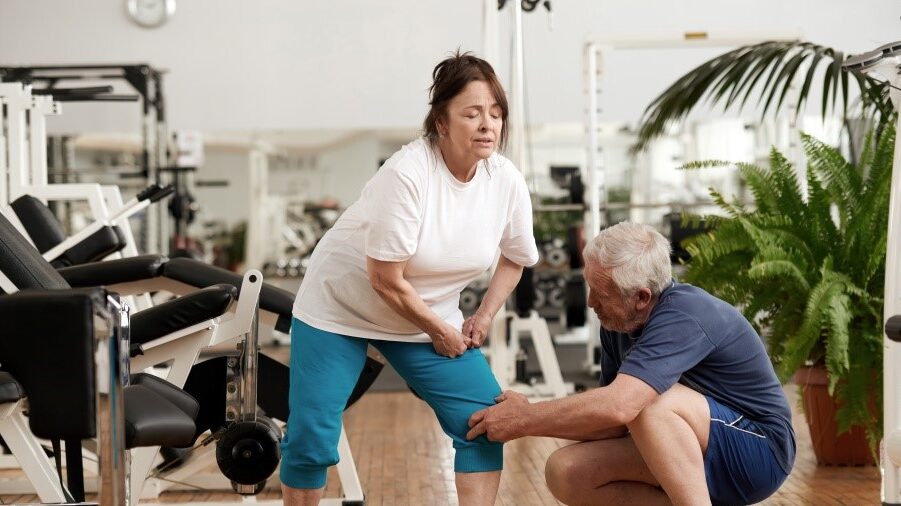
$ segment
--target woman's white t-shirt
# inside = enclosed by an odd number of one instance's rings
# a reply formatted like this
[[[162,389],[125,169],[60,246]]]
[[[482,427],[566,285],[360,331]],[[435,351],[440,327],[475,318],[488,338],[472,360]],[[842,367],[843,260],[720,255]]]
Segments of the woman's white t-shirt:
[[[496,154],[479,164],[475,176],[467,183],[460,182],[448,170],[438,149],[422,138],[406,145],[392,156],[365,186],[360,199],[349,207],[316,246],[294,304],[293,313],[296,318],[320,330],[358,337],[393,341],[430,342],[430,337],[387,305],[369,284],[366,256],[383,261],[408,261],[403,275],[430,309],[446,322],[459,329],[464,321],[458,301],[461,290],[487,270],[495,259],[498,247],[507,259],[524,266],[534,265],[539,258],[533,234],[531,201],[524,178],[509,160]]]

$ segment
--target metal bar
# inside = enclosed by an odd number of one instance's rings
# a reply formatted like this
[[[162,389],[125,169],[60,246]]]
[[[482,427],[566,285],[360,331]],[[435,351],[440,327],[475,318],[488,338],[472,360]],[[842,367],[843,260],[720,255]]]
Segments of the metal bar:
[[[256,420],[258,364],[259,338],[259,302],[253,312],[250,331],[245,336],[242,358],[242,383],[241,406],[241,418],[245,421],[251,421]],[[257,274],[252,274],[249,279],[252,283],[258,281]]]
[[[6,110],[6,105],[2,96],[0,96],[0,205],[4,206],[9,202],[8,197],[8,177],[7,156],[6,139],[4,135],[5,128],[3,126],[5,122]]]
[[[134,102],[138,101],[140,97],[137,95],[80,95],[71,94],[73,95],[53,95],[54,99],[59,102]]]
[[[95,362],[97,393],[96,403],[98,430],[98,458],[99,466],[98,489],[98,500],[101,505],[124,506],[129,505],[128,480],[129,454],[125,447],[123,387],[127,384],[129,375],[129,345],[130,339],[129,306],[112,296],[107,296],[108,313],[96,318],[97,338],[95,350]],[[105,326],[104,322],[108,323],[112,328]]]
[[[6,119],[8,159],[8,174],[7,199],[2,205],[7,205],[9,201],[19,197],[28,177],[28,152],[26,119],[26,111],[30,104],[30,95],[26,87],[19,83],[5,83],[0,85],[0,96],[4,97],[6,113]]]
[[[894,148],[893,169],[890,194],[884,291],[884,323],[893,315],[901,314],[901,237],[901,208],[901,144],[896,140]],[[884,433],[887,438],[901,429],[901,402],[898,398],[898,393],[901,386],[901,343],[893,341],[884,335],[883,340],[884,351],[883,362]],[[884,504],[894,504],[901,503],[901,469],[890,461],[884,450],[881,454],[882,480],[882,499]],[[894,107],[898,109],[901,95],[896,88],[890,91]],[[896,73],[892,85],[899,86],[901,78]],[[901,128],[901,116],[899,116],[896,128]]]
[[[62,95],[85,94],[92,94],[111,93],[113,90],[113,86],[108,85],[106,86],[96,86],[72,88],[55,88],[33,89],[31,94],[38,95]]]
[[[704,32],[694,32],[692,33],[674,33],[671,37],[648,38],[618,38],[614,39],[602,37],[589,37],[588,44],[598,46],[607,46],[618,49],[657,49],[667,47],[720,47],[739,46],[758,43],[762,41],[788,41],[802,39],[804,34],[789,32],[758,32],[742,34],[731,33],[724,37],[716,33]]]

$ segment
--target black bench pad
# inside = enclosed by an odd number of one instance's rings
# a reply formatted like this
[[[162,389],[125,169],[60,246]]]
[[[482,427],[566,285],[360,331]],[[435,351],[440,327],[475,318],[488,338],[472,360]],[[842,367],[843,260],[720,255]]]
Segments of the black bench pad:
[[[191,395],[186,392],[182,389],[163,379],[147,373],[138,373],[131,376],[130,385],[140,385],[153,391],[175,405],[193,420],[197,417],[200,407],[198,401]]]
[[[236,297],[237,289],[230,285],[222,284],[208,287],[133,314],[131,318],[131,344],[143,344],[198,323],[221,316]]]
[[[0,403],[5,403],[14,402],[24,397],[24,392],[18,382],[7,372],[0,371]]]
[[[98,261],[124,248],[123,234],[118,226],[105,226],[63,252],[60,256],[50,262],[56,268]]]
[[[236,273],[189,258],[175,258],[170,260],[163,266],[162,275],[189,285],[201,287],[219,283],[228,283],[240,289],[244,277]],[[280,315],[275,329],[289,334],[295,294],[263,282],[260,295],[260,309]]]
[[[14,201],[11,206],[25,229],[39,251],[43,253],[63,242],[67,237],[60,222],[50,209],[38,199],[29,195],[23,195]],[[55,268],[81,264],[100,260],[107,256],[124,248],[126,244],[124,234],[118,226],[104,226],[80,242],[72,246],[51,262]]]
[[[23,195],[11,203],[11,207],[39,251],[43,253],[64,241],[67,235],[59,221],[50,209],[38,199],[30,195]]]
[[[161,271],[162,266],[166,263],[167,258],[160,255],[142,255],[134,257],[82,264],[58,269],[58,271],[72,287],[83,287],[100,286],[144,280],[157,277]]]
[[[193,418],[177,406],[145,385],[130,385],[124,389],[125,440],[127,448],[163,445],[161,446],[182,447],[190,446],[193,442],[196,429]]]

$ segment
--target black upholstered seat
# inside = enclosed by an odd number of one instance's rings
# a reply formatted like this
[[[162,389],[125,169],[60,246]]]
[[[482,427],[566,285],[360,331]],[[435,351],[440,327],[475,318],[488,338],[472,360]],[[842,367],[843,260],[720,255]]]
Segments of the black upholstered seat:
[[[156,376],[145,373],[138,373],[131,376],[130,385],[139,385],[149,389],[166,399],[192,418],[196,418],[200,408],[198,401],[191,395],[165,380]]]
[[[126,446],[131,447],[158,445],[174,447],[184,447],[192,445],[197,433],[195,421],[200,410],[200,405],[194,397],[165,380],[147,373],[139,373],[131,376],[131,384],[127,387],[125,396]]]
[[[127,448],[161,445],[175,447],[181,447],[190,446],[193,442],[196,429],[194,419],[190,417],[177,405],[145,385],[128,385],[124,390],[125,443]]]
[[[85,240],[69,249],[53,265],[58,268],[65,279],[73,286],[95,286],[137,281],[161,275],[197,288],[224,283],[234,285],[239,291],[244,278],[239,274],[189,258],[177,258],[168,260],[163,257],[144,256],[142,260],[131,263],[121,260],[104,262],[109,270],[98,264],[90,267],[79,267],[90,262],[95,262],[124,247],[125,241],[118,227],[105,227]],[[42,253],[56,246],[67,238],[59,221],[49,208],[37,198],[26,195],[16,200],[12,206],[33,242]],[[265,283],[261,287],[259,303],[262,310],[277,314],[276,329],[284,333],[290,333],[294,297],[293,293]],[[160,265],[156,265],[151,258],[159,259]]]
[[[24,393],[20,384],[8,372],[0,371],[0,403],[7,403],[16,401],[24,397]]]
[[[41,201],[29,195],[24,195],[14,201],[11,206],[37,248],[43,254],[64,241],[67,237],[60,222],[48,207]],[[83,240],[66,250],[55,259],[51,261],[52,265],[57,268],[101,260],[107,256],[124,248],[126,244],[123,232],[116,226],[104,226]]]
[[[165,263],[162,268],[162,276],[193,286],[207,286],[218,283],[227,283],[240,288],[242,281],[242,276],[233,272],[192,259],[186,258],[174,258]],[[276,329],[289,334],[295,294],[263,282],[259,298],[260,309],[279,314]]]
[[[29,402],[29,425],[36,436],[52,439],[80,439],[96,436],[96,423],[94,411],[94,366],[93,362],[96,308],[105,306],[107,292],[102,289],[71,289],[66,282],[19,233],[4,216],[0,213],[0,272],[21,291],[0,297],[0,321],[5,322],[0,332],[0,361],[10,379],[20,382],[23,388],[16,390],[9,381],[0,380],[6,402],[17,400],[23,391],[27,393]],[[125,395],[126,431],[131,431],[130,446],[181,445],[190,444],[196,430],[194,422],[198,409],[184,410],[189,404],[176,388],[155,383],[153,387],[143,384],[128,388]]]
[[[109,285],[146,280],[160,275],[162,267],[168,260],[165,256],[151,254],[119,259],[88,263],[57,269],[63,278],[73,287],[80,287]]]
[[[198,323],[221,316],[236,297],[237,289],[233,286],[225,284],[219,284],[202,289],[133,314],[131,318],[131,344],[143,344]]]

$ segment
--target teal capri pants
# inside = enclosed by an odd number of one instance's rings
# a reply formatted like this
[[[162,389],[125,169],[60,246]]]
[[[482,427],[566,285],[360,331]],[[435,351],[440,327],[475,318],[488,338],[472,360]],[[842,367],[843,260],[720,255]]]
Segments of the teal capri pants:
[[[295,318],[292,323],[291,338],[289,413],[287,432],[281,444],[282,454],[280,476],[282,483],[292,488],[315,489],[325,486],[327,469],[338,462],[338,445],[344,408],[365,362],[368,344],[373,345],[416,392],[433,409],[444,432],[451,437],[455,451],[454,471],[464,473],[497,471],[503,468],[503,447],[501,443],[489,442],[483,434],[473,441],[467,441],[468,419],[476,411],[495,404],[494,398],[502,392],[484,356],[479,349],[469,349],[461,357],[449,358],[436,353],[431,343],[415,343],[365,339],[318,330]]]

